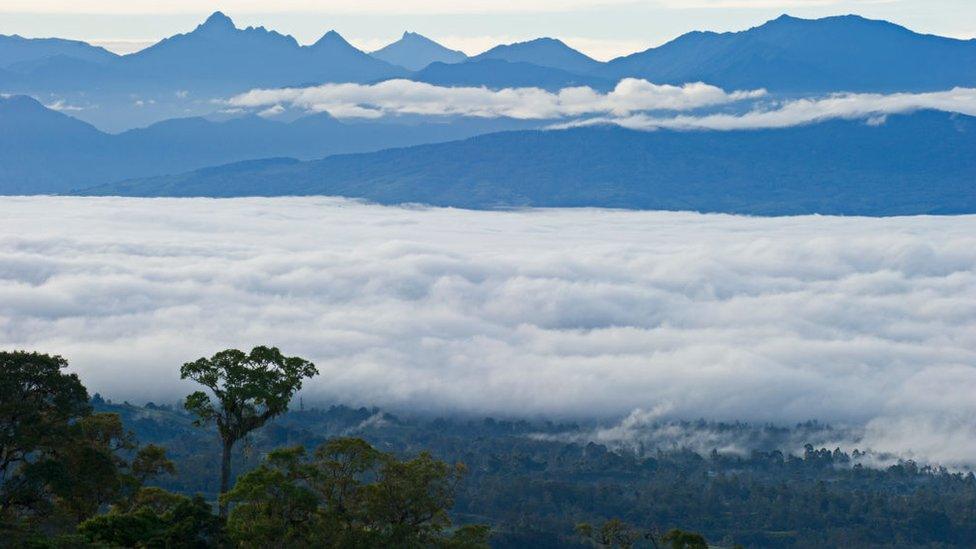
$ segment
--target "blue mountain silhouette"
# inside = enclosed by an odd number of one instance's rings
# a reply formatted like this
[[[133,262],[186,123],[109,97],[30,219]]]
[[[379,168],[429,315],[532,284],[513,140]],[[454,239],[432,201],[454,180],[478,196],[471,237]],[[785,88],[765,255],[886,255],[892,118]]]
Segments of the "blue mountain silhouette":
[[[16,64],[35,61],[54,56],[64,56],[95,63],[107,63],[115,60],[118,56],[107,50],[79,41],[54,38],[25,38],[18,35],[0,35],[0,67],[6,67]]]
[[[548,38],[540,38],[529,41],[497,46],[486,51],[474,57],[475,60],[496,59],[512,62],[522,62],[540,66],[554,68],[573,73],[584,74],[598,70],[601,63],[570,47],[558,39]]]
[[[199,118],[174,119],[118,134],[107,134],[82,121],[46,108],[34,99],[24,96],[0,98],[0,194],[32,194],[64,192],[75,188],[127,178],[179,172],[229,162],[278,156],[288,156],[306,159],[318,158],[335,153],[373,151],[384,148],[454,140],[505,129],[538,127],[542,123],[500,119],[446,119],[431,121],[406,119],[393,122],[343,123],[325,114],[307,116],[288,123],[251,116],[215,121]]]
[[[326,158],[320,161],[244,167],[238,165],[113,184],[87,190],[83,194],[146,196],[215,196],[335,195],[362,198],[382,203],[417,203],[472,208],[535,206],[568,207],[588,206],[780,215],[807,214],[887,215],[976,213],[976,154],[976,118],[939,112],[927,111],[889,117],[883,125],[857,120],[835,120],[784,129],[736,131],[671,131],[637,132],[614,127],[596,127],[559,131],[508,132],[485,135],[462,141]]]
[[[849,15],[812,20],[800,19],[785,15],[755,28],[733,33],[696,32],[686,34],[662,46],[616,59],[599,68],[594,73],[611,79],[629,76],[641,77],[659,83],[680,83],[701,81],[728,88],[767,88],[774,91],[799,92],[830,91],[904,91],[933,90],[976,85],[976,40],[960,40],[916,33],[895,24]]]
[[[400,66],[413,71],[420,70],[435,62],[446,63],[458,63],[467,60],[467,55],[460,51],[449,49],[428,38],[414,32],[405,32],[400,39],[382,48],[371,53],[372,56],[394,65]]]

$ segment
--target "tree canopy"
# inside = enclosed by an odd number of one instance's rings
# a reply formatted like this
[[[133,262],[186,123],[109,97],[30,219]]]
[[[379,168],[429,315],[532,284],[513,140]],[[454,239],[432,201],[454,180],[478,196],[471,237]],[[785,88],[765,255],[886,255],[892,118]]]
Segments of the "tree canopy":
[[[215,398],[215,403],[205,391],[194,392],[186,398],[185,408],[196,416],[198,425],[215,423],[222,442],[221,479],[221,493],[226,493],[230,485],[231,452],[235,443],[252,431],[263,426],[270,419],[286,411],[292,397],[302,386],[302,380],[318,374],[313,363],[299,357],[287,357],[274,347],[257,346],[248,353],[234,349],[223,350],[210,357],[186,363],[180,368],[181,378],[193,380],[209,389]],[[226,517],[226,505],[222,501],[219,515]]]
[[[412,459],[402,460],[377,450],[363,440],[355,438],[336,438],[325,442],[309,457],[302,446],[273,451],[261,466],[241,477],[232,491],[223,496],[224,501],[236,503],[228,519],[228,536],[242,547],[264,547],[278,542],[306,546],[355,547],[482,547],[487,546],[488,527],[468,526],[447,534],[451,521],[447,511],[453,506],[454,490],[464,473],[462,464],[451,466],[424,453]]]

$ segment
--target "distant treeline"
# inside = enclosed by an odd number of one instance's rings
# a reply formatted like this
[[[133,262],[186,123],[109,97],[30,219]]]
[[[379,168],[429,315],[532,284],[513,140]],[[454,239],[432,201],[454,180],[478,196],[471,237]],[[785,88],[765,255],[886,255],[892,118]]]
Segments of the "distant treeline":
[[[114,407],[96,395],[92,399],[76,375],[63,372],[68,363],[61,357],[29,352],[0,352],[0,546],[61,547],[264,547],[406,547],[487,548],[491,527],[477,522],[455,526],[450,512],[467,469],[463,463],[448,464],[423,451],[402,459],[359,438],[336,436],[311,446],[289,445],[262,453],[259,464],[232,480],[233,458],[239,442],[251,450],[251,434],[284,413],[303,380],[318,374],[314,364],[298,357],[287,357],[274,347],[257,347],[248,353],[232,349],[182,365],[181,377],[198,382],[208,390],[188,394],[183,404],[185,414],[152,405]],[[617,519],[595,528],[586,522],[575,526],[579,543],[630,547],[641,542],[666,543],[675,548],[704,549],[708,546],[701,535],[674,529],[662,534],[655,531],[643,532]],[[161,444],[141,444],[129,425],[143,429],[169,421],[169,435],[179,431],[189,446],[190,477],[186,478]],[[193,465],[219,463],[219,491],[213,499],[166,490],[165,482],[180,478],[199,484],[199,471]],[[215,430],[181,432],[190,424]],[[217,441],[218,454],[211,452],[212,441]],[[151,429],[157,436],[168,429]]]
[[[696,451],[680,447],[614,451],[602,445],[532,435],[570,432],[574,426],[499,420],[401,418],[376,409],[337,407],[286,411],[285,406],[315,366],[296,357],[283,357],[276,349],[259,347],[250,352],[228,351],[183,366],[182,374],[210,388],[189,396],[181,406],[118,404],[88,394],[76,376],[63,373],[64,359],[31,353],[0,353],[0,426],[2,432],[1,543],[59,546],[204,547],[225,543],[241,546],[564,547],[703,547],[707,538],[716,547],[976,547],[976,476],[902,462],[882,470],[863,467],[843,451],[807,446],[800,456],[759,449],[746,456]],[[734,423],[720,428],[745,432],[751,427]],[[687,429],[716,429],[715,425],[688,423]],[[229,462],[220,459],[229,446]],[[810,427],[798,426],[794,437]]]

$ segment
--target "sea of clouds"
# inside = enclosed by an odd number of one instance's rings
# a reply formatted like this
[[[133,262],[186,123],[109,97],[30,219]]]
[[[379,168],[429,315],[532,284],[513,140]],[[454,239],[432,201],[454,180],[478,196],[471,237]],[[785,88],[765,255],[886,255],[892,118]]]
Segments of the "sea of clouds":
[[[581,209],[480,212],[447,209],[383,207],[330,198],[235,199],[231,200],[34,197],[0,197],[0,348],[62,353],[91,389],[114,399],[172,401],[191,390],[177,376],[180,364],[225,348],[272,344],[315,361],[322,373],[303,390],[304,399],[434,412],[629,419],[601,435],[606,440],[661,418],[790,423],[812,419],[859,427],[862,446],[945,463],[973,463],[976,450],[976,216],[883,218],[793,217],[776,218]]]

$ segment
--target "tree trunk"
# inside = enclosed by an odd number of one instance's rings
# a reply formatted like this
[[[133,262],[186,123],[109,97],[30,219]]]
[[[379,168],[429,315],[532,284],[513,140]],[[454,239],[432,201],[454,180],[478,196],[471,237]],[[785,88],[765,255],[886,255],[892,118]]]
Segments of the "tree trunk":
[[[222,496],[229,491],[230,474],[231,466],[231,453],[233,441],[223,441],[223,445],[221,467],[221,472],[220,495]],[[226,520],[228,512],[228,506],[222,499],[219,503],[219,515],[222,520]]]

